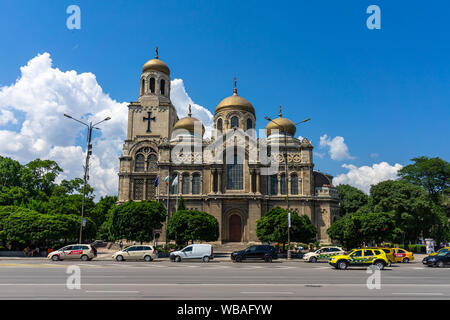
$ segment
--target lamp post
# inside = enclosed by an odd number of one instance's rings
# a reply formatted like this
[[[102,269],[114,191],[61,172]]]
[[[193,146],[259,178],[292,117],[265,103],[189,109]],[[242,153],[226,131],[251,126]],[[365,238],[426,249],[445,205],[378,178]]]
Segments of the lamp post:
[[[88,141],[84,171],[84,182],[83,193],[81,213],[81,217],[79,237],[79,243],[82,244],[82,233],[83,225],[84,211],[85,203],[86,189],[87,181],[89,178],[88,174],[89,166],[89,160],[92,153],[92,146],[91,142],[93,129],[101,130],[100,128],[94,127],[97,125],[112,118],[108,117],[101,121],[94,124],[91,122],[88,124],[76,119],[69,115],[65,114],[63,115],[68,118],[78,122],[88,127]]]
[[[280,128],[280,132],[283,132],[284,136],[284,146],[285,144],[284,152],[285,174],[285,178],[286,198],[286,206],[289,217],[289,204],[288,171],[288,162],[287,141],[287,134],[285,131],[283,126],[282,126],[274,120],[266,116],[265,119],[275,124]],[[288,221],[288,242],[287,259],[291,259],[290,244],[290,226]],[[302,123],[306,122],[310,120],[310,118],[308,118],[304,120],[294,124],[296,126]],[[281,116],[281,105],[280,107],[280,118]]]

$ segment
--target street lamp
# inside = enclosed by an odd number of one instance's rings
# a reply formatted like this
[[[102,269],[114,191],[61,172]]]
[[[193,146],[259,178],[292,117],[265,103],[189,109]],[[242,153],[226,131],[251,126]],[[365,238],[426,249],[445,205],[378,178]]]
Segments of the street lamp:
[[[287,134],[282,126],[274,120],[266,116],[265,119],[276,124],[281,130],[279,131],[284,133],[284,142],[285,146],[284,150],[285,174],[285,178],[286,198],[286,206],[289,217],[289,198],[288,177],[288,162],[287,141]],[[288,224],[288,245],[287,258],[291,260],[290,243],[290,230],[289,221]],[[306,122],[310,120],[310,118],[308,118],[304,120],[294,124],[296,126],[302,123]],[[281,116],[281,105],[280,107],[280,118]]]
[[[92,130],[94,129],[101,130],[100,128],[94,127],[101,123],[105,121],[107,121],[111,119],[112,118],[108,117],[94,124],[91,123],[93,122],[89,122],[89,124],[83,122],[70,116],[71,115],[64,114],[64,116],[75,121],[80,123],[88,127],[88,144],[87,149],[86,160],[84,168],[84,182],[83,193],[81,213],[80,231],[79,236],[79,242],[81,245],[82,241],[82,233],[84,213],[85,202],[86,190],[87,181],[89,178],[88,174],[89,166],[89,162],[90,156],[92,153],[92,144],[91,146]]]

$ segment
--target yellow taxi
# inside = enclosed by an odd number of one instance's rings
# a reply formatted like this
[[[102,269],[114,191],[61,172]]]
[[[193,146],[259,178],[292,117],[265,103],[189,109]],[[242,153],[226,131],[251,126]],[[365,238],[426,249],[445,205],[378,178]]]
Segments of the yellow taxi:
[[[390,263],[387,257],[385,252],[379,249],[353,249],[349,254],[339,255],[330,258],[329,263],[331,265],[337,269],[345,270],[350,266],[363,266],[374,265],[381,270]]]
[[[394,254],[395,253],[393,248],[383,247],[370,247],[367,249],[378,249],[384,251],[389,261],[388,265],[389,267],[392,263],[396,263],[397,261]]]
[[[434,256],[440,253],[445,253],[450,252],[450,247],[444,247],[440,249],[436,252],[428,254],[430,255],[428,256]]]
[[[394,252],[394,255],[396,262],[400,262],[407,263],[414,260],[414,254],[404,249],[398,248],[393,248]]]

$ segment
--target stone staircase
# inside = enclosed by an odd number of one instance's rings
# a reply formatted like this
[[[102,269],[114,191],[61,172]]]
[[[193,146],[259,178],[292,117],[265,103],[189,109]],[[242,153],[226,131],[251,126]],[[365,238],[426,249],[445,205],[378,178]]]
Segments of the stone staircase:
[[[258,244],[260,243],[236,242],[225,242],[221,244],[217,244],[213,245],[214,247],[214,252],[221,253],[230,253],[234,251],[237,251],[245,249],[251,245],[254,244]]]

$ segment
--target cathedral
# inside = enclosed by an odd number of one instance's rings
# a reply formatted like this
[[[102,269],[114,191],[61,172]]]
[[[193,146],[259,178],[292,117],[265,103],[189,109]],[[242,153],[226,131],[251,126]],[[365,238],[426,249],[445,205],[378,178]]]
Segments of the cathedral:
[[[317,229],[317,242],[330,243],[326,230],[339,217],[339,199],[331,176],[314,170],[312,142],[305,138],[300,140],[295,137],[296,125],[290,120],[283,117],[281,107],[278,118],[268,120],[263,137],[258,137],[255,126],[256,114],[254,106],[239,94],[235,84],[232,95],[223,99],[216,107],[213,120],[214,128],[210,138],[204,138],[205,129],[202,123],[192,115],[190,105],[188,116],[180,119],[170,99],[171,81],[169,68],[159,57],[156,49],[156,56],[144,64],[140,78],[140,94],[138,99],[128,105],[128,129],[120,160],[118,202],[148,200],[158,200],[168,208],[169,215],[176,211],[178,198],[182,196],[187,209],[203,211],[213,215],[219,223],[219,243],[230,242],[258,242],[255,223],[268,211],[277,205],[302,215],[307,215]],[[165,241],[165,226],[159,239]]]

